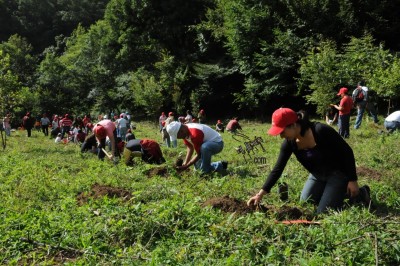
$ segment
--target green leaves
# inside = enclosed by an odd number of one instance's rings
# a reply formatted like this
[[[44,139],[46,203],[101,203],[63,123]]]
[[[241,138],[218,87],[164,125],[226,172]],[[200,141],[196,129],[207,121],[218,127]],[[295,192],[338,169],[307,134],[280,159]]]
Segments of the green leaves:
[[[374,45],[374,40],[369,34],[361,38],[352,38],[350,42],[343,47],[343,49],[338,49],[332,41],[322,42],[318,48],[314,48],[301,60],[299,84],[304,90],[308,85],[311,93],[305,96],[308,102],[316,105],[319,114],[324,115],[330,103],[338,102],[338,98],[334,99],[340,86],[348,87],[349,91],[356,86],[358,81],[363,81],[370,88],[377,92],[378,97],[397,97],[399,94],[399,89],[400,83],[398,78],[400,74],[396,72],[399,68],[400,58],[391,54],[388,50],[384,50],[382,45],[378,46]]]

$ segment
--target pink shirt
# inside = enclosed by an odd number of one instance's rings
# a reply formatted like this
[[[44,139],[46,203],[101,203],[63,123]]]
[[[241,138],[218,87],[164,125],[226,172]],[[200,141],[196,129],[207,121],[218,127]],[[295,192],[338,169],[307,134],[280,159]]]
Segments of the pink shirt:
[[[115,123],[113,121],[109,120],[102,120],[98,122],[94,128],[98,127],[96,126],[98,125],[102,125],[105,129],[108,137],[111,138],[115,135],[113,133],[116,128]]]

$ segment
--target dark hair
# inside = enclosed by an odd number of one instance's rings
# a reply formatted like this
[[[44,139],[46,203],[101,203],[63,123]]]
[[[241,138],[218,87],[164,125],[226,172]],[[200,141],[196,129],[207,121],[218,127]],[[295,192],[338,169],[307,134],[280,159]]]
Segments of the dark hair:
[[[304,136],[306,131],[310,128],[311,128],[312,124],[313,123],[309,120],[309,116],[308,114],[305,110],[301,110],[297,112],[298,120],[296,123],[300,125],[301,127],[300,135],[303,136]]]

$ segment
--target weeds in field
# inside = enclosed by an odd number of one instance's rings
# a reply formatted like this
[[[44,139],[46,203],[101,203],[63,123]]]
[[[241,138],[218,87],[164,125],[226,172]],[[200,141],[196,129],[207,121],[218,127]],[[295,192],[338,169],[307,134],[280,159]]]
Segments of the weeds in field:
[[[182,265],[372,265],[400,265],[400,241],[399,234],[400,212],[400,156],[400,134],[378,135],[376,128],[366,125],[358,131],[353,131],[348,143],[353,147],[356,158],[360,185],[369,184],[372,190],[373,205],[369,209],[351,206],[340,212],[334,212],[315,217],[313,206],[298,202],[300,192],[308,174],[292,157],[281,179],[289,185],[289,199],[285,202],[280,200],[276,188],[263,199],[264,211],[229,212],[229,206],[220,204],[241,204],[260,188],[278,155],[281,139],[266,136],[268,125],[241,121],[245,134],[252,138],[262,136],[265,153],[260,149],[250,154],[254,157],[265,157],[261,165],[245,159],[236,149],[240,144],[228,133],[223,134],[225,149],[213,159],[229,161],[228,171],[223,175],[201,176],[191,170],[179,173],[172,166],[180,152],[186,151],[182,143],[175,149],[162,147],[167,163],[161,166],[148,165],[137,161],[133,168],[100,161],[93,154],[81,154],[79,148],[72,144],[56,144],[35,131],[32,138],[27,138],[24,131],[15,132],[8,140],[7,150],[0,152],[0,264],[69,264]],[[287,225],[279,222],[291,216],[281,216],[282,210],[292,210],[297,207],[302,219],[316,219],[320,224],[310,225]],[[160,140],[156,124],[137,124],[136,136]]]

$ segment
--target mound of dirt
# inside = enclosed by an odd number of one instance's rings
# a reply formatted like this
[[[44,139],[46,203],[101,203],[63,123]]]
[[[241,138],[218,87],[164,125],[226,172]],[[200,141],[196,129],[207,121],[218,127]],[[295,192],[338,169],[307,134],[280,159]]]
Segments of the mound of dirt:
[[[174,165],[176,167],[184,165],[183,164],[183,159],[179,158],[177,159],[176,160],[176,161]]]
[[[111,186],[102,185],[95,183],[91,188],[91,192],[82,192],[78,194],[76,198],[78,202],[78,205],[82,206],[84,204],[91,198],[97,199],[102,197],[107,196],[111,198],[121,198],[125,201],[126,201],[132,198],[132,194],[128,191],[124,189],[120,188],[111,187]]]
[[[370,179],[379,180],[381,180],[381,173],[378,171],[374,169],[369,168],[360,166],[356,168],[357,175],[366,177]]]
[[[151,169],[150,169],[145,172],[146,175],[150,178],[154,176],[168,177],[168,171],[166,167],[156,167]]]
[[[211,206],[212,208],[219,209],[224,212],[235,213],[239,215],[243,215],[257,211],[260,212],[267,213],[272,215],[276,214],[276,219],[280,221],[285,220],[299,219],[303,216],[303,212],[300,209],[291,207],[285,206],[278,208],[274,206],[267,206],[259,204],[258,206],[252,205],[248,207],[246,202],[227,196],[212,198],[206,201],[201,205],[202,207]]]
[[[293,220],[301,218],[303,216],[303,212],[299,209],[294,207],[291,207],[283,206],[281,209],[277,210],[277,215],[276,213],[277,220],[281,221],[286,220]]]
[[[266,212],[268,209],[264,206],[263,205],[255,206],[254,205],[248,206],[246,202],[237,199],[231,198],[228,196],[222,196],[224,197],[219,197],[210,199],[206,201],[202,204],[202,207],[211,206],[212,208],[219,209],[224,212],[228,212],[232,213],[234,212],[237,214],[243,215],[248,213],[252,213],[256,211]]]

